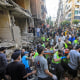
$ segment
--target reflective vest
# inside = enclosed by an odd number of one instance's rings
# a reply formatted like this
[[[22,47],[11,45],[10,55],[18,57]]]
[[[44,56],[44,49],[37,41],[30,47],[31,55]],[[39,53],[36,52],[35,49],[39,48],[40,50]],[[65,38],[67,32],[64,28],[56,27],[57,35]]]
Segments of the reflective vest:
[[[41,37],[42,41],[45,41],[45,37]]]
[[[61,63],[61,60],[56,62],[55,63],[54,59],[52,59],[52,63],[58,64]],[[59,57],[58,50],[54,55],[58,56],[57,57],[57,59],[61,58],[62,56]]]
[[[54,48],[50,48],[51,52],[53,49]]]
[[[65,48],[68,48],[68,46],[66,42],[65,44]],[[70,40],[69,43],[70,44],[71,44]]]
[[[49,38],[47,38],[47,41],[49,41]]]
[[[40,55],[37,53],[39,52],[35,52],[34,58],[36,58],[36,56]]]
[[[49,57],[49,55],[48,54],[45,55],[46,57],[47,60]]]
[[[41,46],[45,48],[45,44],[41,44],[43,45]]]
[[[74,40],[74,44],[79,44],[78,40]]]

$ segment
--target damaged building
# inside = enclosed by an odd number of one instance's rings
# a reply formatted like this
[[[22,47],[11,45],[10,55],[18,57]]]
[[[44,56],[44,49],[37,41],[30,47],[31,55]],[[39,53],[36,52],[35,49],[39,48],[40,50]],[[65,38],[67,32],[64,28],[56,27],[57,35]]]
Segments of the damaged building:
[[[32,25],[33,25],[33,21],[31,12],[30,7],[30,0],[0,0],[0,46],[6,46],[8,47],[13,46],[21,48],[23,44],[26,44],[27,46],[27,41],[30,39],[28,38],[33,39],[32,37],[33,37],[32,33],[28,33],[28,27]]]

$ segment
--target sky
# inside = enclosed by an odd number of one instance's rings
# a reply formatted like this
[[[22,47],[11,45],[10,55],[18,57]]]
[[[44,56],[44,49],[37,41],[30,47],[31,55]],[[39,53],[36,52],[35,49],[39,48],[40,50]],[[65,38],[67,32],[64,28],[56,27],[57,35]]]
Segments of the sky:
[[[48,16],[55,17],[57,17],[57,12],[58,8],[59,0],[46,0],[46,4],[47,12]]]

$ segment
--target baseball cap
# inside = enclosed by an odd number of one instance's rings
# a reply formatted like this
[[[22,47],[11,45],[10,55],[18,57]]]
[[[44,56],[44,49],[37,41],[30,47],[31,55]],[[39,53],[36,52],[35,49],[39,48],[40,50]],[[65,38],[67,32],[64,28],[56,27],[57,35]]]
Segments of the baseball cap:
[[[29,54],[29,52],[25,51],[24,54]]]

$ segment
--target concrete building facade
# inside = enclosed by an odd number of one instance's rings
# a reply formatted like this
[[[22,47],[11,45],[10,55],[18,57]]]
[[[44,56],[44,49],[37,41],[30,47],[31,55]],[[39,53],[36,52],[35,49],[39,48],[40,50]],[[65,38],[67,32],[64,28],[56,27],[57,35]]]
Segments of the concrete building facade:
[[[56,21],[57,27],[60,27],[60,23],[64,20],[64,5],[65,1],[63,0],[59,0],[59,6],[57,14],[57,17]]]
[[[46,18],[46,14],[47,10],[46,12],[45,0],[32,0],[30,1],[31,5],[31,9],[32,17],[33,17],[35,26],[39,25],[43,22],[45,22]]]
[[[28,28],[32,22],[32,16],[31,12],[30,8],[31,10],[30,5],[30,0],[0,0],[0,42],[1,42],[0,46],[3,46],[1,45],[5,46],[8,45],[9,47],[8,43],[7,42],[12,43],[12,45],[15,44],[15,46],[20,47],[22,47],[22,42],[23,44],[22,40],[26,40],[28,35],[27,32],[28,34]],[[3,41],[3,43],[6,42],[6,44],[7,45],[3,45],[2,43]]]

